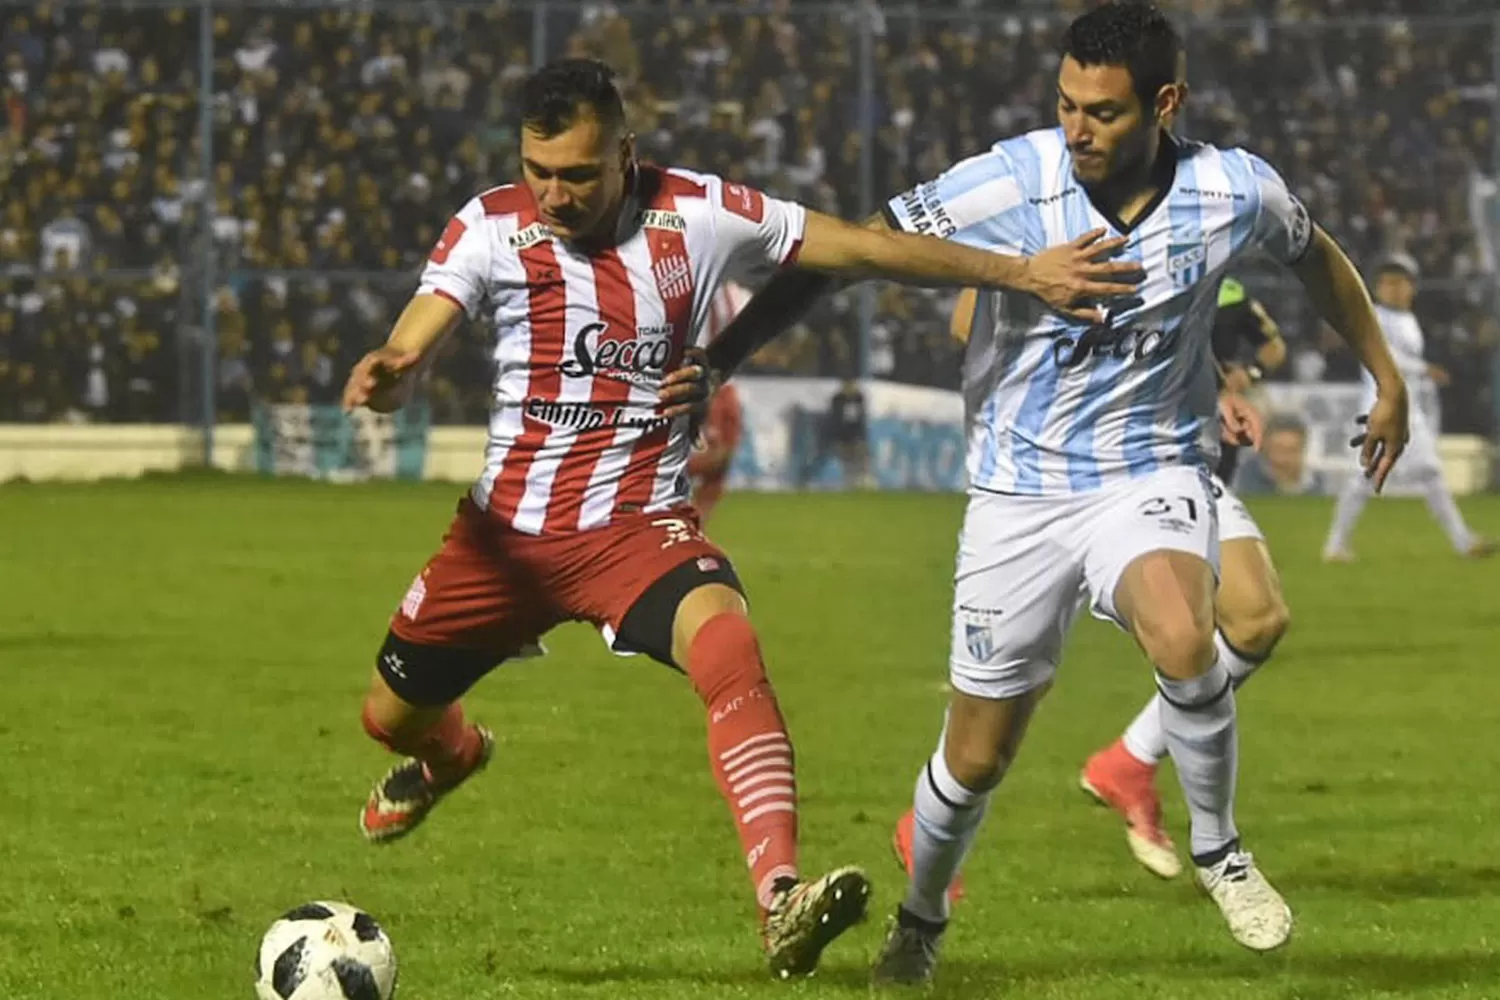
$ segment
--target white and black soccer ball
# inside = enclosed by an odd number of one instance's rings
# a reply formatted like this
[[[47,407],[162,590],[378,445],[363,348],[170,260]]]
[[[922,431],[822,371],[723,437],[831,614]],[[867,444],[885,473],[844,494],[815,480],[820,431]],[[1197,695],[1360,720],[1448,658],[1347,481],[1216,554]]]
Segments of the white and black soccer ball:
[[[343,902],[310,902],[289,911],[273,923],[263,938],[257,960],[256,994],[259,1000],[392,1000],[397,984],[397,961],[390,941],[373,916]]]

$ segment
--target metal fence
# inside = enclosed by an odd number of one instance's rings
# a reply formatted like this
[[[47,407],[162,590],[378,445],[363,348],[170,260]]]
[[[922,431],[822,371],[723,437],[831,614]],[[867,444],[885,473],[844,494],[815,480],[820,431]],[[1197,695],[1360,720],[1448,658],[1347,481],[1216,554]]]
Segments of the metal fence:
[[[0,132],[0,421],[77,419],[179,421],[201,427],[210,450],[215,422],[244,420],[252,401],[332,400],[352,359],[383,337],[448,214],[478,189],[515,176],[517,86],[532,66],[563,53],[599,55],[620,70],[644,155],[726,175],[850,218],[998,137],[1051,121],[1055,42],[1076,4],[691,3],[523,2],[15,2],[0,0],[6,131]],[[1496,197],[1484,186],[1500,166],[1500,13],[1483,3],[1422,2],[1419,17],[1257,17],[1258,2],[1171,3],[1188,40],[1192,89],[1184,133],[1215,142],[1250,145],[1282,170],[1319,219],[1364,264],[1389,248],[1414,253],[1427,276],[1419,305],[1437,359],[1456,376],[1445,397],[1449,428],[1490,432],[1495,422],[1497,315],[1492,265]],[[764,371],[876,376],[937,385],[956,383],[958,350],[947,337],[948,294],[865,285],[832,300],[758,360]],[[1297,371],[1352,375],[1352,359],[1331,346],[1293,283],[1269,271],[1243,274],[1291,337]],[[440,367],[432,396],[438,422],[479,420],[488,386],[487,348],[471,330]]]

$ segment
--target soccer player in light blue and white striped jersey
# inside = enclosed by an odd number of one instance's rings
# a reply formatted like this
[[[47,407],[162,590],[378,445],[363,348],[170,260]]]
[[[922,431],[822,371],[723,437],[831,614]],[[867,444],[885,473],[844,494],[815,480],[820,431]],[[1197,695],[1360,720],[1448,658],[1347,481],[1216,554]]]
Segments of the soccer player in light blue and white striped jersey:
[[[1107,2],[1075,20],[1064,36],[1057,88],[1059,127],[1008,139],[889,202],[883,224],[1001,252],[1027,255],[1098,232],[1129,239],[1122,252],[1146,272],[1136,296],[1101,302],[1102,319],[1085,324],[1024,297],[983,295],[964,363],[970,499],[959,543],[950,656],[951,702],[938,748],[920,771],[905,851],[911,881],[875,970],[879,981],[921,982],[931,977],[950,910],[947,893],[974,838],[990,796],[1014,757],[1032,712],[1053,677],[1068,629],[1087,594],[1093,613],[1128,630],[1156,667],[1161,725],[1190,809],[1192,855],[1200,878],[1240,943],[1257,951],[1277,947],[1291,935],[1292,913],[1243,848],[1233,811],[1237,748],[1233,675],[1215,643],[1214,604],[1220,533],[1210,474],[1219,447],[1211,335],[1218,283],[1230,265],[1249,253],[1263,252],[1298,275],[1321,315],[1348,340],[1378,386],[1361,455],[1366,474],[1382,485],[1407,438],[1407,389],[1382,339],[1359,273],[1268,164],[1245,150],[1227,150],[1175,138],[1169,131],[1186,95],[1180,39],[1170,22],[1148,2]],[[783,277],[748,305],[735,324],[763,335],[783,327],[820,287]]]

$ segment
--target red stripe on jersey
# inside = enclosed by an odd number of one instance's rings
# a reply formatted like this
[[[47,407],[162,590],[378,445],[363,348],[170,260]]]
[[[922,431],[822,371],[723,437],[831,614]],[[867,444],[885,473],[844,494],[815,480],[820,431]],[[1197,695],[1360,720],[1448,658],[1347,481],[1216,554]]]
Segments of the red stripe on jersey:
[[[543,446],[551,429],[550,425],[529,415],[525,409],[530,399],[555,400],[560,393],[562,378],[559,368],[566,348],[566,285],[560,273],[552,240],[547,240],[522,250],[519,256],[526,272],[528,291],[528,316],[531,334],[530,365],[526,395],[522,402],[523,428],[508,450],[490,496],[489,509],[507,523],[512,522],[526,494],[528,476],[539,449]]]
[[[482,207],[487,216],[500,216],[516,214],[530,216],[522,221],[524,225],[534,221],[534,201],[529,189],[519,185],[506,185],[485,192],[480,195]]]
[[[672,342],[667,370],[671,370],[679,364],[692,334],[692,318],[695,282],[683,233],[669,230],[651,230],[646,235],[652,263],[652,272],[664,303],[666,319],[672,328]],[[643,507],[650,502],[659,465],[679,420],[646,431],[637,441],[622,478],[616,502],[617,506]],[[663,173],[662,183],[650,207],[675,212],[675,190],[681,182],[701,191],[703,186]]]
[[[556,473],[543,527],[544,533],[577,530],[589,484],[600,461],[613,445],[616,428],[607,422],[596,429],[580,429]],[[617,250],[612,248],[591,257],[600,322],[605,324],[593,346],[594,357],[598,357],[602,346],[610,341],[639,348],[635,296],[628,271]],[[630,402],[631,382],[596,372],[590,388],[590,405],[610,415]],[[629,348],[622,348],[619,357],[623,360]]]
[[[467,310],[462,302],[452,294],[441,289],[431,289],[433,290],[429,293],[445,299],[453,303],[467,314]]]
[[[663,208],[669,211],[676,209],[671,199],[678,197],[686,197],[707,198],[707,189],[705,185],[657,167],[644,167],[643,172],[643,180],[654,186],[659,195],[653,199],[652,208]],[[659,200],[663,204],[654,204]]]
[[[794,242],[783,259],[780,263],[780,267],[788,267],[796,264],[800,256],[803,244],[803,239],[799,237]]]

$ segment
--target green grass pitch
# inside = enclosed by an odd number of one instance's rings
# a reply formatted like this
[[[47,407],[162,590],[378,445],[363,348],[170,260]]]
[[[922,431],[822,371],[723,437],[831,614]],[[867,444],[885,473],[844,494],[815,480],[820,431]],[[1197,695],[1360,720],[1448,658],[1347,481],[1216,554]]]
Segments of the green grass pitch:
[[[15,485],[0,488],[0,872],[0,996],[21,1000],[249,997],[258,936],[278,913],[309,898],[346,899],[377,914],[397,944],[404,998],[865,997],[868,966],[903,884],[889,857],[888,835],[941,724],[949,583],[961,498],[899,495],[731,496],[712,530],[740,566],[799,753],[805,869],[861,862],[876,880],[871,920],[832,947],[817,978],[797,986],[769,982],[757,948],[749,890],[731,827],[705,765],[699,705],[683,679],[643,660],[614,658],[584,625],[554,632],[550,657],[497,672],[470,696],[470,713],[498,731],[497,762],[408,841],[377,850],[360,840],[356,812],[387,759],[360,731],[357,709],[387,617],[444,527],[460,490],[442,485],[331,486],[209,478],[77,486]],[[1242,693],[1240,816],[1247,843],[1298,913],[1294,943],[1269,957],[1241,951],[1188,879],[1161,884],[1134,866],[1115,821],[1074,789],[1085,754],[1116,735],[1150,690],[1148,669],[1127,639],[1092,620],[1080,623],[1055,688],[981,833],[934,996],[1074,999],[1500,997],[1500,783],[1500,564],[1458,561],[1415,501],[1375,502],[1357,536],[1360,564],[1327,568],[1316,559],[1330,504],[1293,499],[1254,504],[1278,557],[1296,620],[1278,659]],[[1477,528],[1500,535],[1500,497],[1464,501]],[[1168,771],[1164,785],[1171,828],[1186,840],[1180,795]]]

